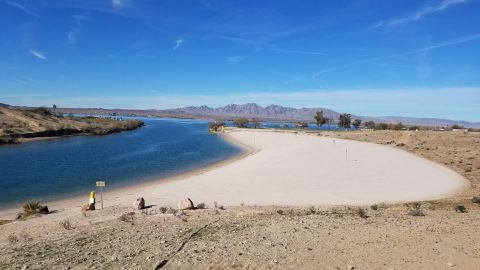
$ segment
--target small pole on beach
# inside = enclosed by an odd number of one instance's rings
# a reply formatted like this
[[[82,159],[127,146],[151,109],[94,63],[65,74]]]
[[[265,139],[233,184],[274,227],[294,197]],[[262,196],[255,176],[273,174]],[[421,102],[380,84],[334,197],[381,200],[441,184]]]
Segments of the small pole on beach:
[[[106,183],[105,181],[97,181],[96,184],[97,187],[100,187],[101,199],[101,208],[103,211],[103,187],[105,187]]]
[[[345,159],[347,163],[348,161],[348,152],[346,147],[345,151],[346,149],[345,154]]]

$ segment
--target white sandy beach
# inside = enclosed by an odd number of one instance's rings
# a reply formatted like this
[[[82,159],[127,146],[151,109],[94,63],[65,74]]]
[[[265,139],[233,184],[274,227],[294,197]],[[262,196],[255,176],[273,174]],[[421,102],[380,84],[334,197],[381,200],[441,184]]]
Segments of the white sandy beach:
[[[295,206],[318,205],[365,205],[382,202],[390,203],[442,198],[447,197],[468,187],[469,183],[456,173],[440,165],[393,147],[355,141],[334,139],[311,134],[266,130],[230,130],[225,136],[229,139],[249,149],[247,154],[202,170],[198,170],[169,179],[163,179],[105,192],[104,196],[105,206],[130,206],[137,197],[144,197],[148,205],[167,205],[176,206],[179,201],[189,196],[195,203],[203,202],[212,207],[214,201],[224,205],[282,205]],[[61,211],[62,216],[79,213],[80,205],[87,202],[88,194],[83,198],[75,198],[47,203],[50,209]],[[15,213],[15,209],[0,211],[0,217],[10,217]]]

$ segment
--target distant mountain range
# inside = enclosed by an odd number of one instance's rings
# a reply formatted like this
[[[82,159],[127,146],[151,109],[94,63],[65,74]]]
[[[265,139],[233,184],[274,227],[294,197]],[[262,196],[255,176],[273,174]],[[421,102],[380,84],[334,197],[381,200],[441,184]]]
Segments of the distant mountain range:
[[[149,116],[166,117],[185,118],[216,119],[225,120],[242,117],[253,118],[257,118],[261,120],[280,121],[303,121],[314,122],[313,117],[317,111],[323,111],[325,117],[336,120],[339,118],[340,113],[329,109],[320,107],[314,108],[301,108],[299,109],[277,105],[272,105],[265,107],[260,106],[254,103],[248,103],[246,104],[231,104],[221,107],[214,108],[206,106],[193,106],[181,108],[161,110],[139,110],[117,109],[105,109],[97,108],[85,109],[67,108],[59,109],[59,111],[67,113],[106,114],[126,115],[135,116]],[[480,128],[480,123],[431,118],[400,117],[396,116],[375,117],[352,115],[352,119],[360,119],[363,121],[373,121],[377,123],[396,123],[401,122],[406,125],[430,126],[435,127],[445,127],[455,125],[461,125],[465,127]]]
[[[267,120],[300,121],[313,121],[313,115],[318,111],[323,111],[325,117],[332,119],[338,119],[339,113],[326,108],[304,108],[298,109],[276,105],[272,105],[265,107],[260,106],[254,103],[241,104],[243,105],[230,104],[223,107],[213,108],[206,106],[181,108],[166,110],[162,111],[171,114],[186,114],[198,116],[218,118],[235,118],[240,117],[257,118]]]

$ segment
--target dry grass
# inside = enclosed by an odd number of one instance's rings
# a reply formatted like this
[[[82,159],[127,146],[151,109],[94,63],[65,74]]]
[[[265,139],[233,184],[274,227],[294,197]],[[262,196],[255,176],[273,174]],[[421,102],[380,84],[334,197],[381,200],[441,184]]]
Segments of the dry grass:
[[[69,230],[73,229],[73,227],[69,219],[64,220],[59,222],[60,227],[65,228],[63,229]]]
[[[131,223],[133,224],[134,220],[134,218],[135,212],[129,212],[122,214],[119,218],[119,220],[124,222]]]
[[[11,244],[14,244],[18,242],[19,240],[17,236],[13,234],[10,234],[7,239],[9,240],[7,241]]]

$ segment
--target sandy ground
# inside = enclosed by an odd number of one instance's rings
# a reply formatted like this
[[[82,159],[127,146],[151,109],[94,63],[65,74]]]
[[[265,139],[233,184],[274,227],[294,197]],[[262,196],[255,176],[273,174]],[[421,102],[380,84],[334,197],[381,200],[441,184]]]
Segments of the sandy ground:
[[[78,206],[84,199],[79,198],[51,204],[51,209],[57,210],[54,214],[17,221],[0,221],[0,265],[0,269],[351,269],[421,269],[479,269],[480,261],[479,205],[471,202],[471,195],[479,195],[480,167],[480,133],[467,134],[448,132],[323,132],[319,135],[271,134],[265,143],[257,133],[241,132],[229,134],[233,140],[253,142],[253,152],[233,162],[229,161],[205,170],[181,176],[165,184],[152,183],[125,190],[111,191],[106,199],[106,209],[81,215]],[[295,186],[287,181],[293,175],[322,176],[324,167],[320,165],[333,160],[329,164],[349,176],[347,166],[357,169],[371,162],[383,162],[387,169],[376,166],[372,169],[377,174],[392,175],[391,185],[395,185],[400,192],[390,192],[392,201],[407,199],[393,196],[415,194],[415,200],[446,196],[453,191],[460,191],[445,199],[424,201],[416,204],[391,204],[368,207],[320,206],[323,196],[332,199],[345,198],[336,194],[316,197],[318,202],[309,207],[303,205],[313,198],[315,193],[305,189],[302,180]],[[202,186],[212,180],[208,175],[244,163],[246,167],[251,160],[263,156],[262,168],[279,168],[278,176],[292,191],[287,197],[301,189],[305,190],[305,197],[293,202],[301,206],[256,206],[263,203],[280,204],[267,191],[284,192],[276,182],[266,181],[264,186],[249,178],[252,168],[232,177],[245,180],[250,185],[222,182],[208,188]],[[299,160],[299,165],[307,162],[294,151],[308,150],[318,162],[309,164],[310,174],[296,171],[289,162],[281,166],[269,164],[267,144],[274,148],[289,149],[295,154],[284,156],[284,160]],[[189,191],[193,193],[177,195],[182,198],[189,195],[196,202],[206,201],[208,209],[179,212],[172,210],[163,213],[165,204],[175,206],[177,196],[161,193],[168,190]],[[322,159],[319,150],[348,145],[347,160],[343,159],[344,166],[335,165],[343,158],[330,152],[329,159]],[[394,173],[402,158],[412,163],[405,175],[408,186],[396,181]],[[139,193],[155,206],[143,211],[132,211],[131,202]],[[373,181],[373,192],[362,185],[356,186],[375,197],[384,192],[381,181]],[[433,177],[426,175],[413,181],[407,179],[416,175],[407,173],[415,169],[439,173]],[[337,137],[383,144],[387,146],[341,141]],[[426,216],[412,216],[407,213],[417,207]],[[212,205],[213,199],[227,206],[225,211]],[[460,203],[468,209],[465,214],[454,210]],[[471,182],[471,187],[462,191],[464,181],[459,175]],[[289,143],[275,140],[276,135],[283,137],[289,136]],[[368,155],[354,157],[361,149],[368,150]],[[362,198],[349,196],[350,202],[357,204]],[[376,161],[374,153],[382,153],[384,160]],[[208,191],[212,198],[201,197],[202,190]],[[406,151],[429,159],[433,162],[413,156]],[[239,188],[244,188],[249,192],[232,192]],[[358,184],[346,178],[349,183],[346,187]],[[311,185],[318,188],[318,182],[312,180]],[[114,194],[124,194],[122,198],[115,198]],[[385,197],[377,197],[376,201],[383,201]],[[256,191],[263,196],[249,194]],[[233,206],[241,201],[243,206]],[[441,188],[437,189],[437,177]],[[424,180],[429,184],[422,187]]]

